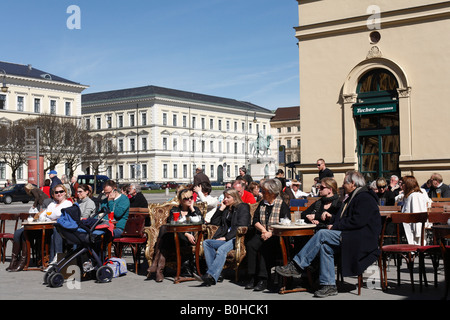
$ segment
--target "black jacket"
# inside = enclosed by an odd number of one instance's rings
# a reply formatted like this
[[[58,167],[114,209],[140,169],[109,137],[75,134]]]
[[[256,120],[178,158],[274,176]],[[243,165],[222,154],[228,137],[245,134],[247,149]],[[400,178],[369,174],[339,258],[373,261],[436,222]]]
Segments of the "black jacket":
[[[378,205],[378,200],[377,195],[366,187],[363,187],[352,192],[342,206],[344,210],[341,218],[341,211],[337,213],[332,229],[342,231],[341,238],[342,268],[342,276],[355,276],[362,273],[373,263],[378,260],[379,252],[379,238],[381,231],[381,218]]]
[[[226,207],[223,211],[217,210],[211,219],[211,224],[219,226],[219,227],[213,237],[213,240],[224,236],[227,241],[232,239],[236,237],[237,228],[241,226],[249,226],[251,222],[250,209],[249,205],[246,203],[241,203],[234,207]]]
[[[141,192],[137,192],[135,196],[130,198],[130,208],[148,208],[148,202],[145,197]]]

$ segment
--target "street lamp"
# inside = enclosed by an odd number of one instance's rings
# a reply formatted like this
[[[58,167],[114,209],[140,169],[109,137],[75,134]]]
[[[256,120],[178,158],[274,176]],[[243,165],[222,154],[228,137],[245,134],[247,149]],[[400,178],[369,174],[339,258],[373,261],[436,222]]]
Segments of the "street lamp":
[[[8,88],[9,89],[6,84],[6,71],[2,69],[0,69],[0,72],[4,73],[3,74],[3,80],[2,84],[1,91],[4,93],[8,92]]]

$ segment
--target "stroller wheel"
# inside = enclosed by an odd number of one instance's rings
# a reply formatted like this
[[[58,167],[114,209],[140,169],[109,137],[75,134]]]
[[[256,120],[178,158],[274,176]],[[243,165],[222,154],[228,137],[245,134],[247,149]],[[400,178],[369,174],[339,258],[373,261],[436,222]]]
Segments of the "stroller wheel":
[[[103,283],[110,282],[112,279],[114,275],[112,268],[106,265],[99,267],[96,273],[97,280],[101,283]]]
[[[62,274],[57,272],[56,272],[49,276],[48,280],[50,287],[54,287],[54,288],[62,286],[64,282],[64,278]]]
[[[49,270],[44,274],[43,283],[45,284],[49,284],[49,277],[55,273],[56,272],[56,268],[55,266],[51,266]]]

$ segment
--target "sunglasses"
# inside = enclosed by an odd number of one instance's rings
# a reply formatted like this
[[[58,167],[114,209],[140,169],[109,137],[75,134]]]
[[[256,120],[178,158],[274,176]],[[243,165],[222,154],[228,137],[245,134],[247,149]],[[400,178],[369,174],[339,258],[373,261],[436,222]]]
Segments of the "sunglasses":
[[[77,193],[82,193],[86,191],[83,190],[78,190]]]
[[[329,187],[325,186],[322,186],[322,185],[318,188],[321,190],[327,189]]]
[[[61,191],[54,191],[54,194],[62,194],[66,192],[63,190],[59,190]]]
[[[183,200],[193,200],[193,196],[187,198],[183,198]]]

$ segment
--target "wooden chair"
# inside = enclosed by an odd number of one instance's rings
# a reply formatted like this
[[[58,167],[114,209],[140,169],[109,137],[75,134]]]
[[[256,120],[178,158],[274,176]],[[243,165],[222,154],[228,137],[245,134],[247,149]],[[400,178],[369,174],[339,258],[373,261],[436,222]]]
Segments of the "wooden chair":
[[[425,245],[418,248],[419,258],[419,271],[420,291],[422,291],[422,277],[427,288],[428,284],[426,276],[425,265],[425,254],[428,254],[430,257],[432,262],[434,274],[434,285],[436,288],[438,283],[437,278],[437,270],[439,266],[439,260],[441,256],[441,250],[438,238],[437,240],[434,234],[433,239],[433,244],[429,245]],[[435,224],[447,224],[447,220],[450,219],[450,213],[444,213],[442,208],[433,208],[441,211],[432,210],[428,212],[428,222]]]
[[[140,253],[143,247],[147,242],[147,237],[144,231],[145,219],[148,214],[148,208],[130,208],[128,219],[121,237],[113,240],[116,256],[120,258],[122,257],[123,249],[126,247],[130,247],[132,251],[133,259],[135,266],[135,273],[138,274],[138,267],[140,263]]]
[[[442,299],[443,300],[447,300],[448,293],[450,288],[450,246],[444,244],[444,242],[439,239],[438,241],[440,242],[441,254],[443,258],[444,263],[445,283],[445,288],[444,295]],[[450,240],[450,236],[448,234],[443,240],[448,242]]]
[[[13,241],[14,233],[17,229],[19,220],[19,215],[14,213],[0,213],[0,257],[2,261],[2,263],[5,263],[6,251],[6,249],[8,241]],[[14,232],[10,233],[6,231],[6,225],[8,221],[11,221],[15,223]]]
[[[427,212],[422,212],[420,213],[392,213],[391,215],[392,223],[398,224],[403,223],[421,223],[421,245],[407,244],[402,244],[400,241],[400,234],[397,235],[397,244],[385,245],[381,246],[381,257],[383,264],[383,279],[384,281],[383,288],[387,290],[387,270],[386,263],[387,255],[397,255],[397,282],[400,286],[400,270],[401,258],[403,257],[407,264],[410,274],[412,289],[414,292],[414,280],[413,273],[414,259],[418,251],[419,247],[423,246],[425,230],[425,223],[428,218]],[[382,240],[384,236],[384,229],[382,232]]]
[[[450,198],[432,198],[432,201],[435,202],[446,202],[450,203]]]
[[[238,282],[238,275],[239,267],[246,255],[245,238],[249,230],[249,227],[238,227],[236,237],[235,245],[235,249],[229,251],[226,258],[226,262],[224,268],[229,268],[235,270],[235,281]],[[218,226],[209,224],[203,226],[203,240],[211,239],[218,228]],[[253,216],[260,202],[254,204],[250,204],[250,209],[251,221],[253,220]],[[201,253],[204,257],[203,244],[202,242],[201,249]]]
[[[151,266],[153,262],[153,258],[156,244],[161,226],[165,224],[168,217],[171,209],[175,204],[173,203],[164,203],[162,204],[155,204],[149,205],[151,225],[143,230],[147,236],[147,242],[145,250],[145,256],[148,262],[148,265]],[[150,273],[146,276],[149,277]]]

